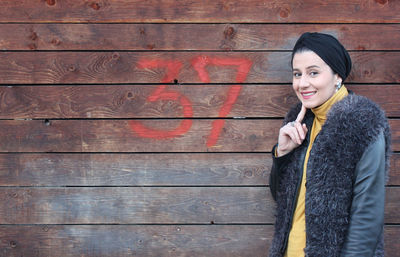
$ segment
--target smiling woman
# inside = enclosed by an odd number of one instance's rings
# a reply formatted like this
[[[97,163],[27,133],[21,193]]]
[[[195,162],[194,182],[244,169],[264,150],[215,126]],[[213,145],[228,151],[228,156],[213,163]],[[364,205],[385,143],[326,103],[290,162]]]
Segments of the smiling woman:
[[[390,151],[390,137],[389,126],[383,111],[374,103],[367,98],[355,95],[342,84],[351,71],[351,60],[347,52],[337,39],[330,35],[319,33],[305,33],[297,41],[292,53],[293,88],[300,102],[290,110],[285,119],[284,125],[279,132],[278,143],[273,149],[273,164],[270,177],[270,190],[277,203],[277,210],[274,239],[270,249],[270,256],[383,256],[383,226],[385,191],[385,174],[387,174]]]

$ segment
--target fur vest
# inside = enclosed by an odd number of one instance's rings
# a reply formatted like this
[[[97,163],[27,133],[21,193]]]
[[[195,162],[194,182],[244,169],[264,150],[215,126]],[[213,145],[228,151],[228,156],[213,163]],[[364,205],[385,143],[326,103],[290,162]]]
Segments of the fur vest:
[[[374,103],[365,97],[349,94],[348,96],[333,105],[327,115],[327,119],[316,139],[311,150],[307,168],[306,198],[305,206],[306,210],[306,256],[325,256],[330,257],[339,256],[346,237],[347,229],[349,225],[353,186],[356,166],[366,148],[377,139],[378,135],[383,131],[386,145],[386,178],[388,173],[390,146],[390,134],[388,122],[383,111]],[[284,165],[281,170],[280,180],[276,195],[277,206],[274,238],[270,250],[270,256],[283,256],[287,236],[290,230],[290,224],[300,178],[299,173],[302,169],[305,152],[309,143],[307,138],[299,147],[292,151],[290,158]],[[285,119],[284,123],[295,120],[301,108],[301,103],[290,110]],[[314,115],[309,109],[303,121],[310,131]],[[377,248],[375,256],[383,256],[383,234],[382,239]]]

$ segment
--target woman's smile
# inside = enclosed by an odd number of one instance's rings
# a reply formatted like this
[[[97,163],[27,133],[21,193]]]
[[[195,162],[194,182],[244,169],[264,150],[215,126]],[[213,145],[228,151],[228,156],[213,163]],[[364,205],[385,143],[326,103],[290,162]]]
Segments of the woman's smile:
[[[304,91],[306,92],[301,92],[302,97],[305,99],[309,99],[316,94],[316,91]]]

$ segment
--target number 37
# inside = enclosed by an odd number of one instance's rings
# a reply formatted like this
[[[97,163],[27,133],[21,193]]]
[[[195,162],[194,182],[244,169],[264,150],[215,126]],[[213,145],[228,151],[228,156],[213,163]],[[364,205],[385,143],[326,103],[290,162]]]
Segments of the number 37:
[[[252,65],[251,61],[245,58],[227,58],[199,56],[192,59],[191,64],[196,71],[200,79],[203,83],[210,83],[210,79],[206,67],[212,65],[221,67],[235,67],[237,70],[235,81],[238,83],[244,83]],[[192,119],[185,119],[180,122],[179,126],[171,130],[159,130],[150,128],[145,126],[139,121],[134,120],[130,121],[130,128],[141,137],[159,139],[164,139],[176,137],[184,134],[192,127]],[[184,95],[178,91],[167,89],[167,85],[160,85],[148,96],[147,101],[152,102],[163,100],[177,101],[182,106],[184,118],[193,118],[193,109],[190,100]],[[177,60],[140,60],[137,65],[140,69],[163,68],[166,70],[165,76],[162,78],[161,83],[170,83],[177,78],[182,67],[182,63]],[[240,93],[241,89],[241,85],[232,85],[228,90],[226,99],[220,109],[218,117],[225,118],[230,112]],[[212,128],[207,140],[207,147],[211,147],[215,145],[224,125],[225,120],[221,119],[215,119],[212,124]]]

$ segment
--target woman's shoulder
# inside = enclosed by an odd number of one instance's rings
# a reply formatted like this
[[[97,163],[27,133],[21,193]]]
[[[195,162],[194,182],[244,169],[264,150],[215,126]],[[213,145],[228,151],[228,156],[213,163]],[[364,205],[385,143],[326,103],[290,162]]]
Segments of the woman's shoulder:
[[[326,128],[330,128],[330,132],[333,133],[340,131],[344,132],[348,140],[355,141],[359,140],[362,134],[365,141],[373,142],[382,131],[389,143],[390,139],[390,131],[389,124],[384,111],[379,105],[366,97],[354,94],[349,94],[348,96],[333,105],[329,111],[327,117],[327,121],[325,122]]]
[[[377,104],[368,98],[357,94],[351,93],[343,99],[332,106],[328,114],[328,118],[334,119],[335,117],[338,121],[350,120],[353,122],[369,122],[386,123],[387,121],[385,113],[381,107]]]

